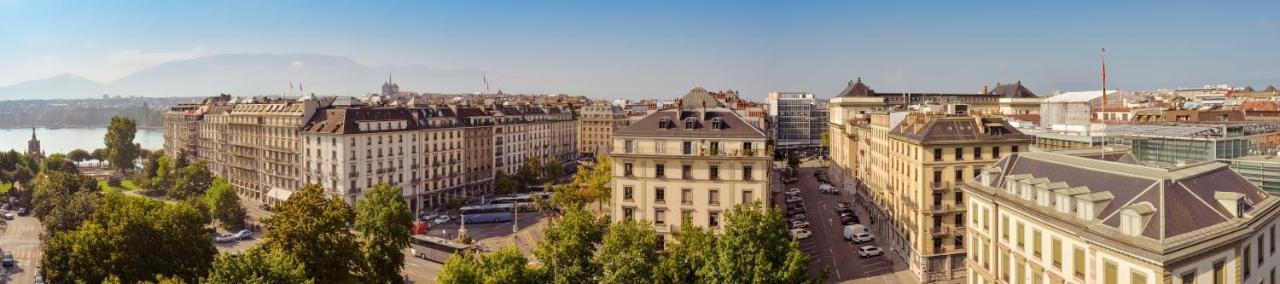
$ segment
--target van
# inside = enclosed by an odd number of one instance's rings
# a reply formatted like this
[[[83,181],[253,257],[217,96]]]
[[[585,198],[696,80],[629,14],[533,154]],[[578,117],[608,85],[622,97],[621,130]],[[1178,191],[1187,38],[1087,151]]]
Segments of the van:
[[[856,224],[843,227],[843,238],[846,240],[853,240],[855,235],[861,233],[865,233],[869,234],[869,232],[865,226],[860,224]]]

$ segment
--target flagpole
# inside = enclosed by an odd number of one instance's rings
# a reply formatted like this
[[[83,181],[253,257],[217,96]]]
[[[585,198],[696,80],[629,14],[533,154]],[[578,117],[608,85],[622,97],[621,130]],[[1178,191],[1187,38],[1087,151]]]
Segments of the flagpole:
[[[1101,119],[1103,126],[1102,137],[1103,139],[1102,144],[1104,147],[1103,152],[1103,156],[1105,156],[1105,147],[1107,143],[1106,130],[1106,114],[1108,103],[1107,99],[1106,86],[1106,76],[1105,53],[1105,48],[1102,48],[1100,52],[1101,72],[1102,94],[1102,119]]]

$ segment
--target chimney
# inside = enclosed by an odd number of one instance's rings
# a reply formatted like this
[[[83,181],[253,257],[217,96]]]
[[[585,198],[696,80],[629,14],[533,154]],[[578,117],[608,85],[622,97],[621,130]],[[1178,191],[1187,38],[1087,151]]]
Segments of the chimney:
[[[706,102],[705,100],[700,104],[702,104],[700,110],[698,120],[702,120],[706,119]]]
[[[984,85],[982,89],[982,94],[985,94],[983,95],[989,94],[988,87],[988,85]]]

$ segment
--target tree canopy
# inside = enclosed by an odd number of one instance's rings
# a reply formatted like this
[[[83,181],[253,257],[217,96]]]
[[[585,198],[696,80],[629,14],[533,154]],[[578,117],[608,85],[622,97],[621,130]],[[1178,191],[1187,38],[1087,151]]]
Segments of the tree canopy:
[[[106,160],[110,161],[112,167],[122,172],[132,170],[134,166],[133,162],[138,156],[140,148],[133,141],[137,131],[137,125],[133,119],[123,116],[116,116],[111,118],[107,128],[109,128],[104,138],[104,143],[106,147]]]
[[[122,282],[157,281],[157,275],[174,276],[193,283],[208,271],[216,251],[205,227],[209,222],[205,214],[196,208],[184,203],[167,203],[110,191],[90,218],[73,230],[53,233],[45,245],[41,266],[45,275],[51,282],[60,283],[77,281],[102,282],[110,276],[116,276]]]
[[[58,171],[54,171],[45,174],[37,183],[32,198],[32,214],[39,219],[47,231],[52,233],[70,230],[76,228],[93,213],[101,199],[96,179],[78,174]]]
[[[712,283],[800,283],[806,281],[808,256],[798,249],[798,244],[787,233],[785,224],[780,212],[776,209],[761,210],[759,203],[737,205],[725,215],[726,225],[716,243],[712,262],[702,267],[699,274]]]
[[[594,257],[594,261],[600,269],[599,283],[635,283],[640,279],[654,279],[658,245],[657,233],[651,225],[632,220],[627,220],[611,224],[602,244]]]
[[[364,261],[361,278],[374,283],[385,283],[398,282],[401,268],[404,264],[404,254],[402,250],[410,245],[414,217],[403,197],[400,188],[383,183],[379,183],[367,190],[356,206],[356,219],[355,228],[359,232]]]
[[[682,221],[680,229],[674,236],[675,242],[666,246],[666,252],[660,256],[655,273],[656,283],[696,283],[702,278],[699,271],[714,260],[715,250],[715,237],[709,230],[693,225],[690,219],[686,217]]]
[[[452,255],[445,263],[436,282],[443,284],[504,283],[522,284],[527,283],[546,283],[546,269],[541,269],[530,266],[527,259],[515,247],[505,247],[487,255],[479,255],[469,252]]]
[[[213,260],[212,266],[207,277],[202,279],[201,283],[313,283],[307,276],[300,262],[281,253],[266,251],[257,248],[253,248],[243,253],[235,254],[222,254]]]
[[[355,212],[341,199],[327,197],[321,185],[309,184],[294,192],[289,199],[274,208],[274,215],[263,220],[267,229],[261,245],[266,249],[278,251],[290,257],[301,261],[308,277],[319,282],[338,282],[352,280],[352,269],[358,267],[360,256],[355,237],[350,230],[355,218]]]
[[[247,211],[240,202],[240,200],[233,185],[221,178],[215,178],[208,190],[204,194],[203,200],[210,211],[210,215],[225,229],[229,231],[237,231],[244,228]]]
[[[545,228],[543,241],[538,243],[533,254],[542,262],[553,283],[580,283],[597,275],[599,270],[592,258],[596,245],[602,241],[606,224],[581,207],[572,207],[565,211],[563,215],[552,220]]]
[[[41,161],[41,171],[46,172],[57,171],[71,173],[79,173],[78,167],[66,155],[60,154],[53,154]]]
[[[83,162],[92,159],[91,155],[88,151],[81,149],[76,149],[67,153],[67,158],[75,162]]]

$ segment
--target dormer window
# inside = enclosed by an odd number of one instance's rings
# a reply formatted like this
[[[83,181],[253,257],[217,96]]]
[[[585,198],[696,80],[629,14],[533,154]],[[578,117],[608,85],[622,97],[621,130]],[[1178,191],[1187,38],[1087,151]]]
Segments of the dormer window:
[[[724,122],[722,118],[717,117],[712,119],[712,128],[718,130],[724,129],[725,127]]]
[[[659,122],[659,128],[661,129],[665,129],[674,128],[674,127],[673,123],[669,117],[662,117]]]
[[[1120,211],[1120,229],[1124,234],[1132,236],[1139,236],[1145,228],[1150,217],[1155,210],[1155,207],[1149,202],[1141,202],[1126,207]]]
[[[1251,206],[1245,198],[1244,194],[1236,192],[1215,192],[1214,196],[1217,201],[1235,217],[1243,217],[1251,208]]]
[[[694,129],[696,125],[696,119],[694,118],[686,118],[684,121],[685,125],[685,129],[690,130]]]

